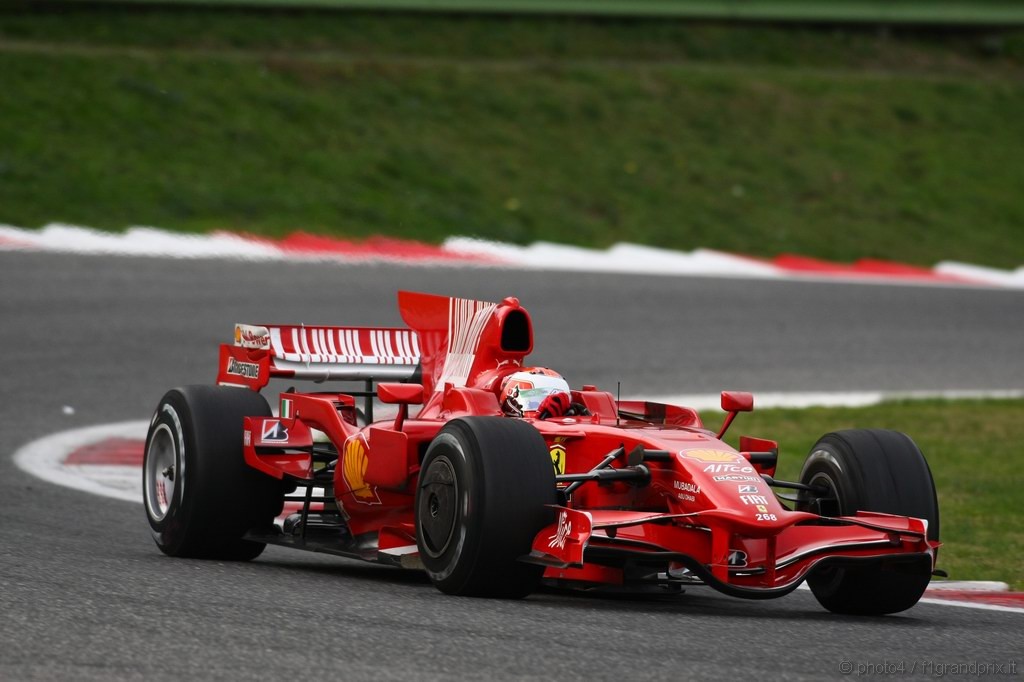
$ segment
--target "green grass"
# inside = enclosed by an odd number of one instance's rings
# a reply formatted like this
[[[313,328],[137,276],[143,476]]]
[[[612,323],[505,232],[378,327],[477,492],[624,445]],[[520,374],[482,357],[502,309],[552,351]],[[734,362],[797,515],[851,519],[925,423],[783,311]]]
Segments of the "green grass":
[[[767,255],[789,251],[841,261],[876,256],[929,265],[948,257],[1008,268],[1024,264],[1024,175],[1019,160],[1024,138],[1024,39],[1021,34],[897,33],[692,24],[676,21],[618,21],[334,13],[62,8],[0,14],[0,223],[33,226],[60,221],[117,229],[138,223],[191,231],[225,228],[279,236],[297,229],[349,237],[381,233],[433,242],[453,233],[521,242],[541,239],[598,246],[628,240],[681,250],[702,246]]]
[[[996,400],[988,401],[932,401],[892,402],[864,408],[765,409],[738,416],[725,439],[735,446],[741,434],[772,438],[780,443],[779,479],[798,480],[803,461],[813,444],[827,432],[848,428],[885,428],[899,430],[911,436],[923,451],[933,474],[939,498],[942,545],[938,565],[956,579],[1008,581],[1012,589],[1024,590],[1024,516],[1021,512],[1021,487],[1024,464],[1024,400]],[[721,413],[704,415],[708,425],[721,424]]]

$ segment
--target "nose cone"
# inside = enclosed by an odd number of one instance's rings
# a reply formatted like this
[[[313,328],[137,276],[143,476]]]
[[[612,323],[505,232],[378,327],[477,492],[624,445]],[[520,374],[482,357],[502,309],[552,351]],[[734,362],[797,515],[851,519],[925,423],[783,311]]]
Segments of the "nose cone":
[[[720,510],[748,527],[752,535],[769,534],[786,525],[782,517],[786,512],[774,495],[770,487],[744,457],[724,444],[719,448],[692,448],[679,450],[677,456],[680,470],[689,474],[692,484],[699,485],[708,510]]]

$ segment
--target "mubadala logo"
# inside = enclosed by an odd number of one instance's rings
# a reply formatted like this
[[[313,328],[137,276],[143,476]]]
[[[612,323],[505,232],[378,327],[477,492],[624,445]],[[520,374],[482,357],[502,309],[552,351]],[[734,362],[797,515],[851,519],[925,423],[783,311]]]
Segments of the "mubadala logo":
[[[700,494],[700,487],[690,482],[675,480],[673,483],[674,489],[687,492],[694,494]]]
[[[232,357],[229,360],[226,372],[229,374],[245,377],[251,379],[259,379],[259,365],[255,363],[241,362]]]

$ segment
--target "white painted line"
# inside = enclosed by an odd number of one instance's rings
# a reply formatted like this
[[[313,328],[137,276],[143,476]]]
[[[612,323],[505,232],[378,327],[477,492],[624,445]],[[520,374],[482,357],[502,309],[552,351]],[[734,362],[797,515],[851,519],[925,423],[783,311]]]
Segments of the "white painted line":
[[[965,390],[888,392],[874,391],[852,392],[754,392],[754,409],[826,407],[860,407],[878,404],[886,401],[942,399],[946,400],[969,399],[1024,399],[1024,390],[1008,389],[1004,390]],[[710,394],[683,394],[648,397],[634,396],[630,399],[642,400],[689,407],[699,410],[720,410],[720,393]]]
[[[886,394],[882,392],[810,392],[788,393],[766,393],[754,392],[754,410],[783,407],[792,408],[802,408],[823,406],[834,407],[858,407],[876,404],[886,400]],[[708,394],[683,394],[646,397],[632,397],[636,400],[647,400],[666,404],[689,407],[699,410],[720,410],[721,398],[720,393]]]
[[[923,598],[921,598],[918,603],[946,606],[951,606],[984,610],[988,610],[1015,613],[1024,613],[1024,608],[973,602],[927,597],[928,593],[933,589],[935,582],[931,582]],[[798,586],[797,590],[811,591],[806,582]],[[962,581],[965,582],[988,582],[986,581]]]
[[[972,581],[950,580],[932,580],[928,588],[929,591],[963,591],[996,592],[1004,592],[1009,591],[1009,586],[1007,583],[998,581]]]

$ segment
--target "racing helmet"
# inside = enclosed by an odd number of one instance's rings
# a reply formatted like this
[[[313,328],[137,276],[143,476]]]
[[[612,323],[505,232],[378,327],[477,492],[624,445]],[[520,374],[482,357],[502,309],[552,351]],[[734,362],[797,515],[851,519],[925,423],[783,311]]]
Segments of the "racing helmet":
[[[524,367],[503,379],[499,395],[499,401],[504,412],[512,416],[522,416],[528,413],[537,411],[544,398],[553,393],[563,393],[570,395],[569,385],[563,377],[552,370],[541,367]]]

